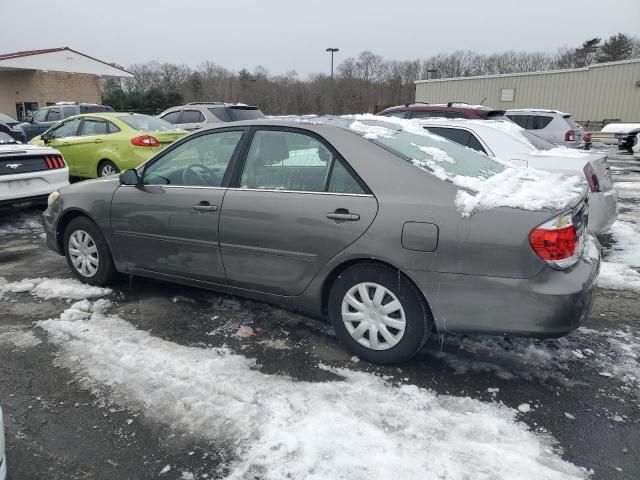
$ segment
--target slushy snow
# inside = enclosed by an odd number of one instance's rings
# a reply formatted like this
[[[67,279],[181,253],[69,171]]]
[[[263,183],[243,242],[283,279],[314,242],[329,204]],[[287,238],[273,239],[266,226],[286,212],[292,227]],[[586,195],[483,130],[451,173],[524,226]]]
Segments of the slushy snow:
[[[234,457],[228,478],[241,479],[258,477],[266,480],[287,478],[412,479],[436,478],[451,479],[575,479],[587,477],[587,472],[553,454],[551,437],[537,435],[516,420],[516,410],[467,398],[439,395],[413,385],[396,386],[373,374],[323,367],[342,379],[317,383],[303,382],[280,376],[261,373],[253,361],[223,348],[204,349],[177,345],[137,329],[118,316],[105,314],[108,301],[99,300],[94,303],[85,300],[74,304],[58,318],[37,323],[60,348],[56,363],[71,370],[84,387],[130,408],[140,408],[157,420],[226,445]]]
[[[5,293],[29,293],[34,296],[46,299],[57,298],[73,299],[80,300],[78,299],[96,298],[110,294],[112,290],[108,288],[103,288],[84,284],[74,279],[50,279],[44,278],[26,279],[15,282],[9,282],[4,278],[0,276],[0,300]]]

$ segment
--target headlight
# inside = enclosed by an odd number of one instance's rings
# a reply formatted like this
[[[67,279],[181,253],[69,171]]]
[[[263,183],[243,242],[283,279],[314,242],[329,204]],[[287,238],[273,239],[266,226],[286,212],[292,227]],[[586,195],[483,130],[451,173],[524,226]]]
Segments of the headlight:
[[[57,201],[60,195],[58,191],[54,191],[49,195],[47,200],[48,206],[50,206]]]

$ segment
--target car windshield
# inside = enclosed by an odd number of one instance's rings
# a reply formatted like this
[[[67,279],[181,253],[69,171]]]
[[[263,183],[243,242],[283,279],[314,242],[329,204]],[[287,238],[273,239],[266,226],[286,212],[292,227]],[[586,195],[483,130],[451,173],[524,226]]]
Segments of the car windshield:
[[[12,143],[16,143],[16,141],[9,135],[4,132],[0,132],[0,144]]]
[[[134,129],[141,131],[153,131],[157,132],[175,130],[175,126],[168,122],[159,118],[146,115],[134,114],[135,115],[121,116],[118,118]]]
[[[523,130],[520,132],[537,150],[551,150],[557,146],[540,137],[534,134],[527,130]]]
[[[371,125],[374,129],[383,128],[385,132],[379,131],[379,134],[369,135],[365,133],[365,137],[391,151],[404,159],[427,169],[434,170],[439,166],[446,173],[447,177],[461,176],[474,177],[489,177],[504,170],[504,166],[495,160],[471,149],[446,140],[439,136],[425,132],[424,134],[414,133],[404,130],[394,130]]]

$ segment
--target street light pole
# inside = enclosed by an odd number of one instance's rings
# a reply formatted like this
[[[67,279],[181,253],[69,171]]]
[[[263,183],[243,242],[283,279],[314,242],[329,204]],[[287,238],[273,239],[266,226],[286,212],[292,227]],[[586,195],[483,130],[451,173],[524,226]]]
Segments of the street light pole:
[[[334,77],[334,53],[339,51],[339,48],[327,48],[326,51],[331,53],[331,79],[335,78]]]

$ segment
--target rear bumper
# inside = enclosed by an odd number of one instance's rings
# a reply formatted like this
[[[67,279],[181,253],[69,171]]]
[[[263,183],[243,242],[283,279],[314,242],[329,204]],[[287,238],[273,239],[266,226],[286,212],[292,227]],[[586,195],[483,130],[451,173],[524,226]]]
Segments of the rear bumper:
[[[583,258],[572,268],[562,271],[546,267],[535,277],[530,279],[520,279],[414,271],[405,271],[415,282],[422,291],[430,306],[439,332],[463,333],[536,337],[552,337],[565,335],[578,327],[590,313],[600,262],[599,258],[588,260]]]
[[[589,198],[589,208],[588,227],[591,232],[597,235],[607,233],[617,217],[618,213],[618,193],[616,189],[611,189],[605,192],[590,193]]]
[[[51,193],[69,184],[69,172],[67,168],[61,169],[49,170],[11,175],[4,175],[0,176],[0,204],[15,204],[27,202],[44,197],[44,200]]]

